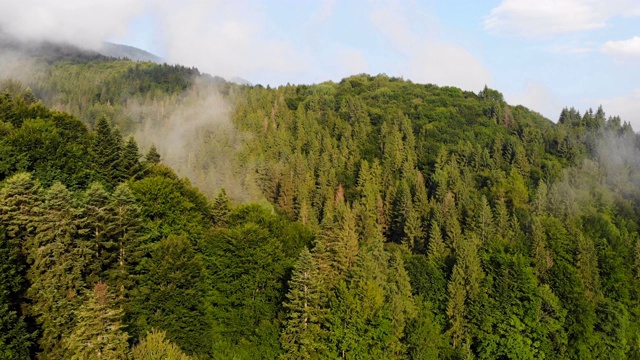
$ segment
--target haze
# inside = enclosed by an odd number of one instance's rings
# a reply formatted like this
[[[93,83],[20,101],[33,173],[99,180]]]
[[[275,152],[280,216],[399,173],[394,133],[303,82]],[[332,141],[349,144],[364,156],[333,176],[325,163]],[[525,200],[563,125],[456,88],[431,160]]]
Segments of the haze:
[[[337,81],[346,76],[362,72],[404,77],[415,82],[454,86],[477,92],[486,84],[503,92],[510,103],[522,104],[556,121],[563,106],[573,106],[582,111],[601,103],[608,115],[618,115],[640,130],[640,69],[637,65],[640,55],[640,3],[632,0],[554,0],[456,1],[348,1],[344,0],[304,1],[198,1],[148,0],[138,1],[116,0],[108,2],[72,0],[49,2],[43,0],[1,1],[0,25],[4,31],[28,39],[44,39],[69,42],[87,47],[94,47],[106,40],[138,47],[161,56],[169,62],[198,67],[202,71],[228,78],[238,76],[255,83],[274,86],[289,83],[314,83],[330,80]]]

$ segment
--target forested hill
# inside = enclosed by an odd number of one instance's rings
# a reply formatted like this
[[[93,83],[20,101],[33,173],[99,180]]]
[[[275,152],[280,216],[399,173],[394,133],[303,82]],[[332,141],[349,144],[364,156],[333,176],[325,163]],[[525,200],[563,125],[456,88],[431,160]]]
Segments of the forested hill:
[[[525,108],[507,104],[499,92],[488,88],[476,93],[384,76],[356,75],[335,83],[273,87],[234,85],[187,68],[147,63],[90,60],[81,62],[53,62],[25,85],[9,81],[1,98],[0,215],[5,234],[0,247],[1,263],[0,354],[15,358],[89,358],[98,351],[110,358],[142,358],[161,347],[174,353],[168,358],[256,359],[399,358],[565,359],[640,358],[640,250],[639,229],[640,141],[629,125],[617,117],[606,117],[602,108],[582,113],[567,107],[556,124]],[[122,139],[132,133],[149,149],[149,137],[157,145],[141,161],[135,139]],[[162,163],[171,163],[207,192],[205,196]],[[157,130],[170,125],[170,137],[149,131],[155,125]],[[233,204],[220,185],[246,204]],[[39,99],[74,116],[47,109]]]

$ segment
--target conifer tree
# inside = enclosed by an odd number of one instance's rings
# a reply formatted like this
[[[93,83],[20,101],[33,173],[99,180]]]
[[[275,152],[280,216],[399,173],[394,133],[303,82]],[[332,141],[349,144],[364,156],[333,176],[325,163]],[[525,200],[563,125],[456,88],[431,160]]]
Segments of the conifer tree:
[[[403,355],[406,351],[404,344],[399,340],[405,337],[405,328],[408,322],[412,320],[416,315],[416,308],[411,290],[410,280],[405,268],[401,255],[397,252],[390,254],[387,274],[388,272],[388,283],[386,291],[386,304],[391,316],[392,329],[392,334],[395,339],[391,344],[397,346],[393,351],[398,355]]]
[[[534,216],[532,220],[531,232],[532,240],[532,255],[537,276],[541,279],[545,278],[548,271],[553,265],[552,255],[551,254],[547,247],[547,237],[541,220],[538,216]]]
[[[446,312],[450,322],[450,327],[449,332],[453,340],[453,347],[461,349],[465,351],[465,346],[469,346],[469,326],[467,316],[467,311],[469,303],[474,301],[478,296],[481,289],[481,282],[484,277],[479,257],[477,251],[478,240],[476,235],[472,233],[465,237],[456,253],[456,261],[448,287],[449,295],[449,299]]]
[[[407,245],[410,250],[416,250],[422,248],[423,244],[423,236],[424,236],[422,224],[418,211],[417,212],[412,205],[408,210],[405,223],[405,233],[406,235],[403,241],[403,243]]]
[[[27,259],[36,229],[41,206],[41,186],[27,173],[19,173],[6,180],[4,185],[0,191],[0,222],[2,226],[0,234],[0,355],[7,358],[24,359],[29,358],[30,351],[35,339],[28,329],[21,306],[24,294],[28,285],[25,278],[28,267]]]
[[[109,201],[109,207],[111,214],[112,223],[110,229],[111,242],[115,251],[111,252],[112,256],[107,264],[107,278],[112,287],[117,295],[117,299],[121,299],[124,295],[127,289],[132,286],[131,276],[135,266],[137,266],[142,259],[144,250],[141,241],[141,211],[128,185],[124,183],[117,186],[111,195]]]
[[[29,333],[24,317],[21,315],[20,304],[21,297],[24,285],[24,281],[22,271],[24,267],[23,260],[18,246],[8,242],[4,234],[4,229],[0,229],[0,357],[10,359],[29,359],[30,349],[33,344],[34,335]]]
[[[22,251],[24,255],[29,251],[27,247],[30,240],[34,235],[40,210],[41,200],[40,196],[42,190],[40,184],[32,178],[31,174],[25,173],[19,173],[7,179],[3,187],[0,191],[0,220],[5,228],[7,241],[12,244],[18,246]]]
[[[159,164],[161,160],[161,157],[156,148],[155,145],[151,145],[146,155],[145,156],[145,161],[150,164]]]
[[[105,283],[97,282],[92,291],[88,292],[84,302],[75,313],[75,326],[68,338],[63,339],[69,358],[81,360],[88,359],[128,359],[128,337],[122,326],[122,309],[116,308],[113,297]]]
[[[95,135],[93,141],[92,148],[93,162],[95,166],[95,172],[99,175],[101,180],[112,185],[114,185],[122,179],[121,155],[122,149],[122,139],[120,133],[114,130],[105,116],[101,116],[97,121],[95,127]]]
[[[331,311],[327,321],[329,341],[331,345],[330,353],[335,357],[348,358],[358,357],[369,358],[392,358],[402,346],[391,331],[392,322],[389,304],[384,304],[388,293],[386,289],[388,285],[387,281],[386,266],[389,256],[383,251],[381,240],[375,243],[361,250],[357,261],[350,272],[348,284],[343,282],[336,289],[336,296],[330,303]]]
[[[635,265],[636,275],[636,279],[640,281],[640,240],[636,240],[635,253]]]
[[[603,300],[602,297],[597,255],[594,243],[592,240],[586,237],[577,229],[575,229],[576,235],[573,237],[577,239],[577,262],[576,266],[585,289],[585,295],[587,299],[591,304],[595,304]]]
[[[202,330],[211,327],[206,311],[205,295],[207,294],[208,285],[205,279],[204,265],[200,256],[195,253],[192,246],[184,236],[169,236],[156,245],[149,259],[145,259],[140,265],[141,274],[137,283],[131,293],[131,320],[132,336],[137,336],[154,328],[162,329],[167,332],[168,337],[187,353],[204,354],[211,350],[211,338],[208,333]]]
[[[431,304],[424,301],[420,298],[415,300],[418,304],[416,316],[407,324],[407,337],[406,339],[408,347],[407,352],[408,358],[414,360],[422,360],[437,359],[441,358],[441,348],[444,347],[445,341],[440,324],[437,321],[431,308]]]
[[[84,193],[83,213],[81,227],[85,235],[88,246],[96,253],[97,260],[91,264],[91,272],[87,277],[88,283],[95,283],[100,279],[105,278],[105,272],[112,261],[111,259],[116,255],[114,240],[112,237],[114,222],[109,206],[109,195],[104,188],[101,183],[93,182]]]
[[[359,249],[359,235],[358,237],[355,215],[348,204],[341,203],[337,205],[333,219],[325,218],[323,222],[323,228],[317,240],[313,253],[318,265],[319,274],[327,291],[331,290],[338,282],[346,276],[348,271],[355,262]]]
[[[281,357],[285,359],[317,359],[322,357],[323,351],[323,344],[321,324],[324,320],[324,311],[320,305],[322,286],[316,262],[309,250],[304,248],[300,255],[296,264],[289,284],[290,290],[287,296],[287,301],[284,306],[288,311],[287,319],[285,323],[281,338],[281,344],[286,353]]]
[[[27,293],[32,302],[30,312],[42,327],[42,335],[39,341],[43,358],[65,358],[62,339],[67,338],[75,326],[74,313],[80,303],[80,294],[85,286],[84,274],[88,273],[90,264],[95,260],[95,254],[85,240],[79,236],[79,211],[74,205],[71,194],[61,183],[55,183],[46,191],[42,217],[38,222],[37,233],[30,248],[38,250],[31,252],[30,257],[32,264],[27,275],[31,285]]]
[[[444,261],[449,255],[450,251],[446,244],[444,243],[440,227],[434,219],[431,223],[431,227],[429,235],[429,243],[427,253],[429,260],[441,265],[444,265]]]
[[[127,140],[122,149],[119,162],[120,170],[122,177],[119,181],[125,181],[140,174],[142,170],[140,159],[141,155],[140,155],[138,146],[135,140],[132,136],[129,136]]]
[[[221,227],[227,226],[229,218],[231,211],[231,202],[224,188],[222,188],[214,199],[211,210],[214,224]]]
[[[507,240],[511,238],[509,222],[509,212],[506,205],[504,198],[499,194],[495,201],[494,214],[496,234],[498,236],[503,240]]]
[[[533,209],[536,214],[541,215],[547,212],[548,202],[547,195],[548,197],[548,188],[545,182],[541,180],[538,187],[536,194],[533,201]]]
[[[479,239],[482,244],[492,235],[493,231],[493,218],[490,206],[484,194],[480,199],[475,215],[474,220],[472,224],[472,229],[479,235]]]
[[[149,332],[147,332],[146,336],[136,345],[132,348],[132,360],[190,360],[191,358],[182,352],[180,348],[166,339],[166,334],[167,333],[153,329]]]

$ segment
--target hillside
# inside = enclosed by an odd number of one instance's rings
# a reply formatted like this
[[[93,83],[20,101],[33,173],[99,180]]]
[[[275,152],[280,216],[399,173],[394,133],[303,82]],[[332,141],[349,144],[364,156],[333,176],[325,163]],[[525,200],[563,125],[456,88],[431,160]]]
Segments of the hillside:
[[[163,63],[162,59],[156,55],[140,49],[130,46],[108,42],[106,42],[97,50],[102,54],[109,57],[118,58],[124,58],[135,61],[148,62]]]
[[[81,56],[72,61],[63,57],[35,70],[24,84],[12,81],[2,83],[0,149],[0,220],[5,231],[0,247],[3,280],[0,303],[0,353],[15,358],[83,358],[83,344],[91,340],[114,358],[143,358],[144,350],[173,343],[191,357],[223,359],[377,358],[586,359],[640,357],[639,137],[618,117],[607,117],[602,108],[581,112],[567,107],[555,123],[524,107],[507,105],[499,91],[487,88],[476,93],[380,75],[355,75],[338,82],[272,88],[229,83],[191,68]],[[108,314],[109,332],[95,324],[97,314]],[[141,162],[137,144],[148,152]]]

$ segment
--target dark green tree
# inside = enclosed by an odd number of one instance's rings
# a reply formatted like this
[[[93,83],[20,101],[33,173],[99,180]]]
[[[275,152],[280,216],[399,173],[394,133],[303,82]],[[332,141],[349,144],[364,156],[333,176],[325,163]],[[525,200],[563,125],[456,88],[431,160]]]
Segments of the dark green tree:
[[[183,236],[170,236],[156,245],[149,258],[145,258],[141,263],[137,282],[131,293],[130,318],[129,325],[131,330],[130,334],[135,337],[139,336],[154,328],[164,330],[169,338],[188,353],[203,355],[208,354],[211,349],[211,337],[205,329],[211,328],[211,324],[206,310],[206,296],[209,291],[205,276],[204,264],[201,256],[197,255],[189,241]]]
[[[112,295],[106,283],[98,282],[90,292],[86,295],[83,303],[75,312],[75,326],[68,338],[63,339],[69,359],[99,359],[103,358],[128,360],[128,336],[122,326],[122,309],[117,308]]]
[[[147,163],[152,164],[159,164],[161,160],[161,157],[156,148],[155,145],[152,145],[149,150],[145,156],[145,159]]]
[[[325,310],[321,307],[322,291],[322,284],[317,265],[311,253],[305,248],[301,253],[295,266],[289,285],[290,290],[287,296],[287,301],[284,306],[287,310],[287,317],[281,337],[282,346],[285,352],[282,356],[283,359],[317,359],[323,357],[323,340],[322,327]]]

